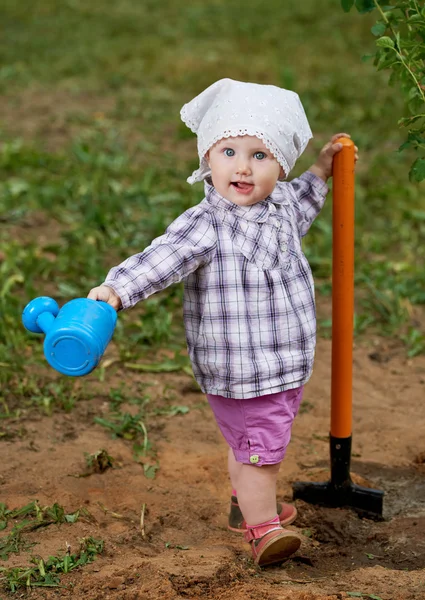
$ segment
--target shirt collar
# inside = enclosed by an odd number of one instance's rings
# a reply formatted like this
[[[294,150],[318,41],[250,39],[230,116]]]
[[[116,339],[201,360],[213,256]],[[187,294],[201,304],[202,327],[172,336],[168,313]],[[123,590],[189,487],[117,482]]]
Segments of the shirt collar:
[[[205,179],[205,194],[207,202],[216,207],[231,213],[237,217],[247,220],[261,223],[267,221],[270,213],[275,212],[275,207],[272,206],[273,198],[273,193],[264,200],[253,205],[249,206],[240,206],[232,202],[221,196],[210,182]]]

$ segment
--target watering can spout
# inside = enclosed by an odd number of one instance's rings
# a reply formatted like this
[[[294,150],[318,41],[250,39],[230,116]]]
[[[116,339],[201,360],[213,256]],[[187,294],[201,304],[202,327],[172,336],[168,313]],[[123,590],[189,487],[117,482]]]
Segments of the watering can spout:
[[[25,308],[22,315],[22,320],[26,329],[34,333],[43,333],[47,334],[59,312],[59,306],[55,300],[46,296],[41,296],[31,301]]]
[[[40,329],[46,334],[49,332],[56,318],[54,314],[50,312],[42,312],[44,313],[40,314],[37,320],[37,323]]]

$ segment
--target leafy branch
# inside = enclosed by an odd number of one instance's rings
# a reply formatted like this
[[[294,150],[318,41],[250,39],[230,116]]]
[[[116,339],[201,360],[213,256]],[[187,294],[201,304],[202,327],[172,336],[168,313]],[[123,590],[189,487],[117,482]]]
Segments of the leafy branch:
[[[407,129],[407,141],[400,146],[399,151],[409,148],[414,149],[419,155],[411,166],[409,173],[410,181],[419,182],[425,180],[425,8],[416,0],[341,0],[342,9],[348,13],[354,5],[359,13],[367,13],[377,9],[380,17],[370,31],[377,38],[376,42],[377,50],[373,56],[375,65],[378,70],[388,69],[392,71],[389,80],[390,85],[399,85],[405,98],[409,115],[402,118],[398,121],[398,125]]]

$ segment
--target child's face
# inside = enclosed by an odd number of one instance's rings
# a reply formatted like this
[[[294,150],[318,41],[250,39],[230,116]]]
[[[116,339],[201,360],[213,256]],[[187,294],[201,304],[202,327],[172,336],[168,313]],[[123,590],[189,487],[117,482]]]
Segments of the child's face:
[[[213,184],[219,194],[228,200],[241,206],[248,206],[258,203],[271,194],[279,177],[284,175],[283,170],[271,152],[267,149],[259,138],[252,136],[239,136],[225,138],[216,143],[209,151],[206,156],[210,167]]]

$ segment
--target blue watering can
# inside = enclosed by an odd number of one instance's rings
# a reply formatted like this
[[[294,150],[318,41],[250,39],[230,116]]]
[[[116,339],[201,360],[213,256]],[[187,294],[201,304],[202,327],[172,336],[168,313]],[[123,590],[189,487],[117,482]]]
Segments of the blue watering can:
[[[70,376],[83,376],[95,369],[112,337],[117,319],[117,312],[107,303],[86,298],[79,298],[69,301],[60,310],[56,301],[49,297],[43,296],[34,299],[25,308],[22,315],[22,320],[26,329],[34,333],[45,333],[44,348],[44,354],[49,364],[56,370],[63,374]]]

